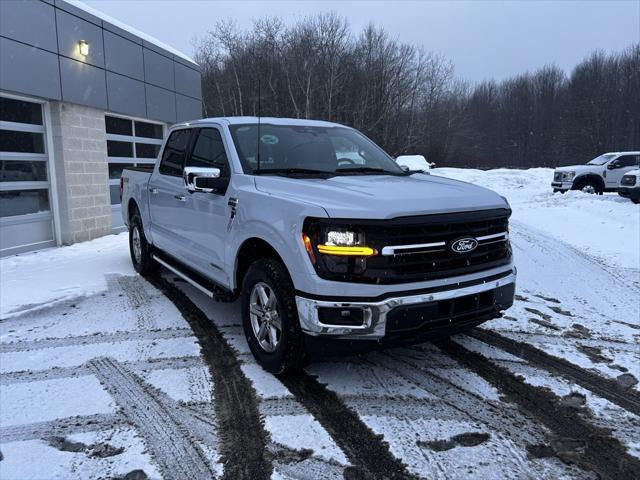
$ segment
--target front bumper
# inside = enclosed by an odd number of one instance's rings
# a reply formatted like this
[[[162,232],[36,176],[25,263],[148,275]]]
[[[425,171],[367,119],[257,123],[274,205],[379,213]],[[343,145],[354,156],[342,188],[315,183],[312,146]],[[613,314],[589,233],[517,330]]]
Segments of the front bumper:
[[[640,198],[640,186],[620,186],[617,191],[619,195],[624,197],[626,198],[630,198],[634,197],[636,198]]]
[[[551,185],[554,191],[564,191],[571,190],[573,183],[574,182],[557,182],[555,181],[551,183]]]
[[[387,298],[377,301],[341,301],[339,297],[334,300],[320,300],[297,295],[296,302],[301,328],[307,335],[340,338],[371,340],[379,340],[389,333],[387,327],[392,322],[394,326],[394,332],[417,333],[428,330],[432,321],[440,326],[444,323],[452,328],[457,327],[458,320],[478,318],[480,321],[496,317],[512,304],[516,279],[516,267],[500,278],[493,280],[486,279],[467,286]],[[328,309],[362,309],[362,325],[325,324],[321,322],[319,312],[321,308]],[[402,328],[403,318],[412,317],[407,323],[410,328]],[[462,301],[458,311],[454,311],[456,300]],[[481,297],[490,304],[479,305]],[[442,307],[450,309],[443,314]]]

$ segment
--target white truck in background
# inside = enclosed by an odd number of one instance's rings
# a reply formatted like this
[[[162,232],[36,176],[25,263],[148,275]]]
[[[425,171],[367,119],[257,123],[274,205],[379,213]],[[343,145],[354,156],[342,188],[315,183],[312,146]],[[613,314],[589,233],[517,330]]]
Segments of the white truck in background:
[[[599,194],[618,191],[619,185],[624,175],[630,171],[640,167],[640,151],[630,151],[626,152],[616,152],[606,153],[595,158],[584,165],[578,165],[555,168],[552,186],[554,193],[559,191],[563,193],[569,190],[580,190],[586,193]]]

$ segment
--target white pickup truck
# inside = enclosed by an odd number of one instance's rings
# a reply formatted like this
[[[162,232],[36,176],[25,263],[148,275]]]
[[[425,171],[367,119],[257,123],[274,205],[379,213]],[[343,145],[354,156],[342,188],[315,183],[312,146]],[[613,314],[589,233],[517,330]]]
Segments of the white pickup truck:
[[[566,166],[555,169],[552,186],[554,192],[565,192],[569,190],[580,190],[586,193],[593,193],[614,192],[618,190],[621,179],[628,172],[640,167],[640,151],[630,151],[626,152],[618,152],[606,153],[590,161],[585,165]]]
[[[122,176],[122,213],[130,232],[131,259],[137,272],[147,273],[160,263],[211,297],[240,298],[243,325],[248,345],[259,363],[270,372],[279,373],[303,366],[307,342],[314,337],[377,342],[397,339],[417,341],[428,336],[447,334],[498,317],[513,304],[516,275],[507,227],[511,210],[505,198],[479,186],[423,173],[424,167],[402,169],[389,155],[359,132],[346,126],[320,121],[241,117],[197,120],[172,127],[154,170],[124,169]]]
[[[640,203],[640,169],[636,169],[627,172],[622,178],[618,191],[618,194],[623,197],[628,198],[634,203],[636,204]]]

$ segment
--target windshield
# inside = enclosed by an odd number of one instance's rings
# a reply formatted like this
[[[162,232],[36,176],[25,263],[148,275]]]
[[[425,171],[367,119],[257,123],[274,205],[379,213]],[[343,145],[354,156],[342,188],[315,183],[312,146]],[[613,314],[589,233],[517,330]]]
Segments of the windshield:
[[[322,127],[295,125],[283,125],[260,124],[258,142],[258,124],[244,124],[230,126],[232,136],[245,173],[262,174],[309,174],[340,175],[381,174],[404,175],[405,173],[384,151],[357,131],[342,127]],[[258,143],[260,147],[259,164],[256,154]]]
[[[588,162],[588,165],[603,165],[616,156],[615,154],[605,154],[600,156],[599,156]]]

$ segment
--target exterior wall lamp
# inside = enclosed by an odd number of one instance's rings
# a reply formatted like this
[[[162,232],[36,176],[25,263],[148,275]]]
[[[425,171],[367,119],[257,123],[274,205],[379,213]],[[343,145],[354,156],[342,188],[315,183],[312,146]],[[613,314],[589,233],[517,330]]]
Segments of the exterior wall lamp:
[[[86,57],[89,53],[89,45],[85,40],[81,40],[79,41],[78,42],[78,46],[79,52],[81,55]]]

